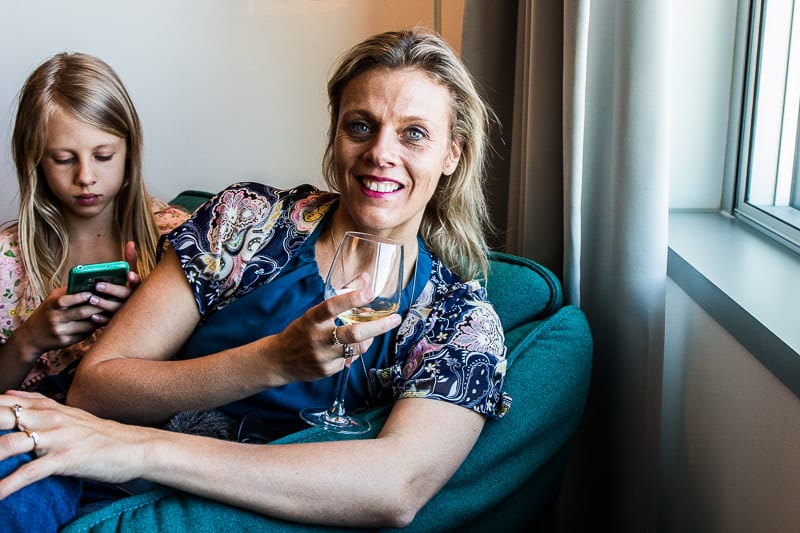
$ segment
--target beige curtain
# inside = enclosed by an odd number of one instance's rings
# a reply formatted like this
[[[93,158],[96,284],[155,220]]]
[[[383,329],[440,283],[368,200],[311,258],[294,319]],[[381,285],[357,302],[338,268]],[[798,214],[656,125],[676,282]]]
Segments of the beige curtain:
[[[535,259],[562,275],[567,301],[580,306],[588,316],[595,342],[592,382],[584,421],[578,433],[560,503],[561,531],[583,531],[605,526],[614,531],[651,531],[657,529],[658,452],[667,250],[670,4],[659,0],[519,0],[515,24],[504,29],[515,33],[516,48],[505,52],[516,57],[513,91],[506,89],[505,97],[514,100],[507,176],[493,176],[492,180],[507,180],[505,246],[509,252]],[[476,22],[494,2],[466,1],[463,55],[468,64],[485,52],[484,41],[500,28],[482,29]]]

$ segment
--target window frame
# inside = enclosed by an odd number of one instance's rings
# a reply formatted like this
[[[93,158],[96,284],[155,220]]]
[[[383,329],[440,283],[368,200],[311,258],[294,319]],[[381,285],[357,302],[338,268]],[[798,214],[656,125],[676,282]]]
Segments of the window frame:
[[[755,140],[754,122],[757,116],[758,86],[761,56],[763,52],[763,27],[765,23],[767,0],[742,0],[739,5],[739,18],[737,32],[737,44],[733,68],[733,78],[742,80],[741,89],[735,90],[732,101],[729,143],[733,142],[738,149],[733,164],[729,162],[726,181],[732,181],[732,201],[728,204],[729,210],[734,216],[800,255],[800,203],[800,119],[794,150],[790,206],[772,206],[756,205],[747,201],[748,189],[750,184]],[[800,40],[800,28],[794,27],[795,38]],[[793,0],[794,11],[800,9],[800,2]],[[784,103],[783,109],[785,114],[786,107]]]

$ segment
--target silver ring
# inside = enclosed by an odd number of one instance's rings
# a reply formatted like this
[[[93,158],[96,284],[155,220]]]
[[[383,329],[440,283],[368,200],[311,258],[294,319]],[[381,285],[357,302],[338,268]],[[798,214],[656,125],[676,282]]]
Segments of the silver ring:
[[[20,422],[20,418],[22,409],[22,406],[18,404],[14,404],[11,408],[13,412],[15,418],[15,422],[14,429],[18,431],[24,430]]]
[[[353,347],[350,345],[344,345],[343,352],[343,356],[345,359],[349,359],[353,357],[354,353]]]
[[[30,437],[33,441],[33,447],[32,451],[36,451],[38,445],[38,441],[39,437],[37,433],[35,431],[23,430],[29,438]]]
[[[332,332],[332,342],[334,346],[338,346],[344,344],[338,339],[337,332],[338,326],[335,326]]]

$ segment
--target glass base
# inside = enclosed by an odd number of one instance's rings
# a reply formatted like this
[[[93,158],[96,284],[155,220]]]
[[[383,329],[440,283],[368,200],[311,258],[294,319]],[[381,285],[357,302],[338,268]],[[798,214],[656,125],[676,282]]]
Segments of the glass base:
[[[346,414],[340,415],[335,415],[331,413],[329,409],[311,408],[300,410],[300,417],[308,423],[314,426],[320,427],[328,431],[346,434],[360,434],[367,433],[370,429],[370,425],[368,421],[357,415]]]

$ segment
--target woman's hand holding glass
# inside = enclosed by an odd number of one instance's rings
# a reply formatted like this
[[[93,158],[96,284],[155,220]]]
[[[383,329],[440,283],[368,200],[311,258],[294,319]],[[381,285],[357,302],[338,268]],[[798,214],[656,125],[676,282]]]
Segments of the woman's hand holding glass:
[[[355,347],[344,337],[344,327],[340,335],[340,326],[357,325],[374,321],[395,314],[399,308],[403,276],[403,247],[400,243],[373,235],[347,231],[339,245],[325,281],[325,296],[328,301],[355,292],[369,295],[338,313],[337,325],[333,328],[331,341],[337,347],[341,345],[345,364],[339,376],[336,396],[330,408],[308,408],[301,411],[300,416],[308,423],[331,431],[355,434],[366,433],[370,428],[369,423],[360,417],[345,412],[344,400],[350,368],[353,356],[363,353],[361,346]]]
[[[372,301],[374,297],[371,290],[356,290],[324,301],[308,310],[300,317],[292,322],[278,335],[264,338],[265,343],[261,349],[266,366],[261,370],[276,378],[268,386],[278,386],[293,382],[303,381],[308,382],[328,377],[342,370],[344,361],[342,346],[332,343],[332,330],[336,325],[335,320],[337,316],[355,307],[359,307]],[[372,322],[337,328],[337,335],[341,342],[352,346],[356,354],[364,353],[370,346],[374,338],[397,327],[401,321],[400,316],[394,314]]]

